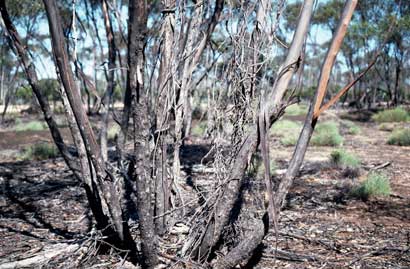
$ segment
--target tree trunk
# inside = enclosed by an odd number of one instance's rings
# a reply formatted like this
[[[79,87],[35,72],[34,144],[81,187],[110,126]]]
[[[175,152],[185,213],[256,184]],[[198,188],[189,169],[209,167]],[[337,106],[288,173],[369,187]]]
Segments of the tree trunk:
[[[172,94],[173,79],[172,74],[172,63],[175,56],[173,52],[174,38],[173,30],[175,27],[175,16],[174,11],[176,2],[173,0],[163,0],[162,3],[164,7],[163,18],[163,40],[161,50],[161,61],[159,69],[158,92],[156,115],[156,127],[157,131],[156,140],[156,151],[155,153],[157,166],[156,169],[156,194],[155,213],[157,217],[155,222],[157,233],[160,235],[165,232],[167,225],[167,216],[164,215],[166,211],[170,209],[171,184],[171,180],[168,176],[168,156],[167,151],[168,145],[171,139],[168,129],[170,128],[170,109]]]
[[[235,202],[239,194],[240,187],[243,181],[245,172],[248,166],[248,162],[256,151],[258,144],[258,129],[255,125],[242,140],[240,149],[230,167],[230,176],[226,181],[226,185],[218,200],[215,210],[215,215],[213,219],[213,224],[206,229],[204,239],[201,244],[201,249],[209,249],[215,246],[218,242],[225,226],[229,223],[229,219]],[[282,110],[281,103],[283,97],[288,87],[291,77],[298,67],[299,59],[300,55],[307,32],[309,28],[313,5],[314,0],[305,0],[298,24],[294,34],[292,43],[289,49],[288,54],[284,63],[278,72],[277,79],[272,89],[267,95],[267,102],[261,105],[261,111],[263,111],[269,121],[269,127],[279,117]]]
[[[53,52],[59,75],[77,126],[86,150],[87,157],[96,176],[96,185],[101,188],[101,193],[108,207],[110,219],[114,225],[116,234],[112,236],[117,238],[116,245],[128,249],[132,252],[130,255],[135,255],[135,244],[130,234],[128,225],[123,216],[120,200],[121,197],[118,184],[113,175],[108,170],[103,159],[93,131],[82,102],[80,92],[75,82],[66,51],[66,43],[63,34],[61,19],[55,0],[44,0],[51,36]]]
[[[323,63],[317,88],[316,94],[311,105],[292,157],[286,173],[279,186],[275,196],[275,201],[276,209],[279,210],[283,205],[286,196],[293,181],[300,169],[312,134],[318,119],[323,100],[325,96],[330,76],[337,54],[339,51],[349,23],[356,6],[358,0],[348,0],[345,5],[344,10],[337,29],[333,37],[332,42],[324,62]]]
[[[102,0],[102,10],[103,14],[108,46],[109,53],[108,66],[108,77],[106,94],[104,95],[102,115],[102,126],[100,136],[100,141],[102,157],[105,162],[108,158],[107,139],[107,131],[109,123],[109,115],[110,107],[112,103],[112,98],[115,86],[116,58],[116,48],[115,39],[111,19],[109,15],[108,10],[107,0]]]
[[[148,101],[147,94],[144,88],[144,49],[146,40],[147,28],[147,4],[145,0],[131,0],[129,7],[128,62],[129,67],[127,84],[132,97],[132,109],[134,140],[134,158],[135,156],[133,179],[136,185],[137,206],[139,217],[139,227],[142,241],[143,267],[149,268],[153,268],[158,264],[157,249],[157,240],[155,232],[153,213],[151,205],[151,169],[150,165],[151,159],[151,152],[149,147],[150,131],[150,124],[148,110]]]

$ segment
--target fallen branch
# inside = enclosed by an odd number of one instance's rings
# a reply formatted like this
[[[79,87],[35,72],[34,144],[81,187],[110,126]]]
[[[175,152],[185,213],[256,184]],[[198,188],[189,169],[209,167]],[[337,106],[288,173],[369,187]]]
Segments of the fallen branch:
[[[410,249],[410,247],[404,248],[399,248],[383,246],[377,249],[366,253],[352,260],[349,264],[349,266],[351,266],[356,263],[365,258],[372,256],[380,255],[385,253],[392,252],[401,252],[402,254],[409,251]]]
[[[325,247],[338,253],[341,253],[340,249],[336,248],[338,247],[334,244],[327,242],[321,239],[309,238],[304,236],[291,233],[287,233],[281,232],[279,235],[293,238],[306,241],[310,243],[314,243],[318,245],[321,245]]]
[[[34,268],[41,267],[41,265],[46,263],[55,257],[63,254],[64,253],[71,253],[75,252],[80,248],[80,244],[68,244],[62,243],[60,244],[55,244],[45,247],[43,251],[40,252],[36,255],[29,258],[11,262],[0,263],[0,269],[28,268]]]
[[[273,254],[264,253],[261,255],[265,258],[277,259],[282,260],[299,262],[303,262],[307,261],[316,262],[323,260],[321,257],[314,255],[301,254],[287,251],[279,249],[275,250],[272,250]]]

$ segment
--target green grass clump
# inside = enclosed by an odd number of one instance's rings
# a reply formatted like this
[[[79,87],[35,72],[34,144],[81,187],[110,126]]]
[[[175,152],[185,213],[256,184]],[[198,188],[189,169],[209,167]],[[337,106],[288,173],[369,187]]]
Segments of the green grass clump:
[[[14,129],[16,132],[31,131],[39,131],[43,130],[47,128],[47,126],[44,122],[38,121],[31,121],[27,123],[24,123],[20,121],[21,122],[17,122],[16,127],[15,125]]]
[[[120,133],[121,129],[119,125],[116,124],[108,128],[107,133],[107,139],[110,140],[114,140],[119,133]]]
[[[306,115],[308,111],[308,109],[306,105],[298,104],[295,104],[288,106],[285,111],[285,115],[293,116]]]
[[[347,128],[347,132],[346,133],[348,134],[355,135],[359,134],[361,130],[360,131],[360,127],[351,121],[344,121],[343,123],[346,127]]]
[[[343,149],[337,149],[332,152],[330,158],[331,163],[335,165],[337,167],[343,169],[343,176],[351,178],[354,178],[360,175],[360,161],[358,157],[353,154],[347,152]]]
[[[285,146],[292,146],[296,145],[296,144],[298,140],[299,135],[296,133],[292,133],[280,139],[281,144]]]
[[[248,172],[248,177],[264,178],[265,168],[265,167],[263,163],[263,159],[261,155],[259,154],[255,154],[252,159],[251,164],[249,167]],[[277,167],[277,166],[276,162],[272,159],[270,159],[270,175],[274,175],[276,171]]]
[[[341,136],[339,132],[339,128],[336,122],[331,121],[318,124],[315,130],[311,141],[313,145],[318,146],[337,146],[341,145],[343,141],[343,137]]]
[[[383,174],[375,172],[368,173],[368,175],[366,180],[359,185],[355,187],[350,191],[352,196],[366,200],[371,197],[382,196],[387,196],[391,194],[391,189],[389,180],[387,176]]]
[[[407,111],[400,107],[397,107],[397,108],[381,111],[372,116],[373,120],[379,123],[388,122],[405,122],[409,120],[409,116],[407,112]]]
[[[203,136],[205,133],[207,127],[207,123],[205,122],[199,122],[195,125],[194,125],[191,131],[192,135],[197,136]]]
[[[302,126],[299,122],[292,121],[288,120],[280,120],[274,124],[271,130],[271,134],[273,135],[284,136],[294,132],[299,132]]]
[[[331,162],[337,166],[343,168],[358,168],[360,165],[360,161],[358,157],[353,154],[347,152],[343,149],[338,149],[331,152]]]
[[[280,120],[274,124],[271,130],[271,134],[276,136],[280,136],[281,137],[280,142],[285,146],[291,146],[296,144],[298,139],[299,134],[302,127],[301,123],[293,121],[287,120]]]
[[[395,126],[395,124],[393,123],[382,123],[378,126],[379,130],[384,131],[388,131],[390,132],[394,130]]]
[[[25,160],[43,160],[57,157],[59,154],[58,149],[54,145],[46,143],[39,143],[26,148],[23,153],[22,159]]]
[[[406,146],[410,146],[410,129],[408,128],[404,128],[406,129],[397,129],[393,131],[387,142],[388,144],[393,145]]]

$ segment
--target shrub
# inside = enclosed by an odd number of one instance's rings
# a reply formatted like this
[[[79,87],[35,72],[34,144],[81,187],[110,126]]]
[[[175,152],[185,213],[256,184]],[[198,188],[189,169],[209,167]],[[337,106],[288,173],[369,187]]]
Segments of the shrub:
[[[280,120],[274,124],[271,130],[271,134],[276,136],[280,136],[281,137],[280,142],[282,145],[287,146],[291,146],[296,144],[298,139],[298,137],[302,127],[302,125],[298,122],[287,120]]]
[[[404,122],[408,120],[409,118],[407,111],[400,107],[396,107],[398,108],[381,111],[372,116],[373,120],[379,123],[388,122]]]
[[[26,148],[23,153],[22,159],[25,160],[34,160],[32,159],[38,160],[42,160],[57,157],[59,153],[57,148],[54,145],[46,143],[39,143]]]
[[[248,176],[253,177],[260,178],[264,178],[265,168],[264,164],[263,163],[263,159],[261,155],[259,154],[257,154],[253,156],[251,164],[248,171]],[[276,162],[272,159],[270,159],[270,174],[273,175],[274,175],[277,168],[277,166]]]
[[[368,173],[368,175],[366,180],[359,185],[355,187],[351,190],[351,195],[358,198],[365,200],[371,197],[382,196],[387,196],[391,194],[391,189],[389,180],[387,176],[383,174],[375,172]]]
[[[282,138],[281,139],[280,141],[282,145],[287,146],[292,146],[296,145],[299,136],[298,133],[289,133],[288,135]]]
[[[114,140],[115,138],[121,130],[120,126],[116,124],[108,128],[107,133],[107,139],[110,140]]]
[[[33,121],[26,123],[24,123],[20,121],[21,122],[18,122],[14,129],[16,132],[31,131],[40,131],[46,129],[47,127],[45,123],[40,121]]]
[[[205,122],[199,122],[195,125],[194,125],[191,131],[192,133],[192,135],[199,136],[203,136],[205,133],[207,127],[207,123]]]
[[[282,136],[286,136],[292,133],[298,133],[302,127],[302,125],[298,122],[287,120],[280,120],[274,124],[271,130],[271,134],[274,135]]]
[[[331,163],[340,168],[343,169],[343,174],[346,178],[347,177],[353,178],[359,176],[360,168],[360,161],[358,157],[353,154],[347,152],[343,149],[336,149],[338,150],[334,150],[331,154]]]
[[[339,167],[344,168],[348,167],[353,168],[358,168],[360,165],[360,161],[358,157],[353,154],[347,152],[343,149],[338,149],[331,152],[331,162]]]
[[[285,111],[285,115],[293,116],[306,115],[308,111],[308,107],[307,109],[306,105],[298,104],[294,104],[289,106],[288,106]]]
[[[347,134],[356,135],[360,133],[360,127],[358,126],[354,123],[350,121],[344,121],[343,123],[346,127],[347,128],[347,132],[346,132]]]
[[[393,131],[387,142],[388,144],[393,145],[406,146],[410,146],[410,129],[408,128],[404,128],[406,129],[397,129]]]
[[[390,132],[394,130],[395,126],[395,124],[393,123],[381,123],[378,128],[380,129],[378,130],[384,131],[388,131]]]
[[[340,135],[339,130],[337,123],[330,121],[318,124],[316,128],[312,137],[312,144],[318,146],[337,146],[341,145],[343,141],[343,137]]]

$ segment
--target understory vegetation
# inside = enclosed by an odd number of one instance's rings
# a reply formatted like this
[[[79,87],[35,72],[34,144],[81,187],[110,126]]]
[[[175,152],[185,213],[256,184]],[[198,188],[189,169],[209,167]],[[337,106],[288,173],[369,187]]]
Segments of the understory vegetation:
[[[388,139],[387,143],[391,145],[406,146],[410,146],[410,128],[401,128],[394,130]]]
[[[55,145],[47,143],[38,143],[25,148],[22,153],[21,158],[23,160],[43,160],[58,157],[59,153]]]
[[[353,178],[358,176],[360,172],[360,162],[359,158],[355,155],[346,151],[345,149],[340,148],[331,152],[331,163],[337,167],[343,170],[343,174],[344,176]]]
[[[360,199],[367,200],[372,197],[383,196],[387,196],[391,194],[391,190],[389,178],[384,174],[376,172],[370,172],[367,176],[366,180],[361,183],[357,186],[353,187],[351,191],[351,195]]]
[[[396,107],[398,108],[384,110],[379,112],[372,116],[372,119],[378,123],[401,122],[405,122],[409,120],[409,115],[407,111],[401,107]]]
[[[1,27],[0,44],[0,103],[2,110],[0,137],[0,218],[0,268],[97,268],[204,268],[221,269],[244,268],[348,268],[379,268],[367,263],[371,256],[410,255],[404,231],[410,229],[409,193],[400,189],[407,185],[409,156],[403,156],[409,146],[410,54],[410,1],[383,0],[278,0],[231,1],[163,0],[81,0],[5,0],[0,2]],[[375,222],[391,213],[400,225],[389,230],[384,219],[379,230]],[[394,264],[377,261],[381,268],[405,265],[402,258],[394,257]],[[9,106],[16,106],[15,119],[6,113]],[[371,235],[354,241],[364,231]]]
[[[337,123],[333,121],[329,121],[321,123],[320,123],[316,126],[315,131],[313,134],[311,143],[316,146],[339,146],[343,143],[343,138],[340,133],[338,123]]]
[[[351,121],[343,121],[342,123],[344,124],[347,130],[346,129],[346,133],[352,135],[356,135],[360,133],[360,127],[358,125]]]
[[[43,122],[35,120],[34,121],[26,122],[24,122],[18,121],[15,127],[14,128],[16,132],[33,131],[41,131],[46,129],[47,127],[47,125]]]

